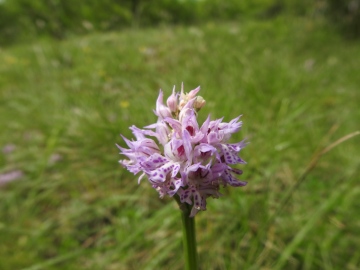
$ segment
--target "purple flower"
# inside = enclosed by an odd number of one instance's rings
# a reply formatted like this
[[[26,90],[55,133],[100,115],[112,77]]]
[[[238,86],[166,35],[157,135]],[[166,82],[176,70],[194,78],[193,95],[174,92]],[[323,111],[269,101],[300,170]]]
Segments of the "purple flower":
[[[12,171],[5,173],[0,174],[0,186],[4,185],[10,182],[17,180],[23,176],[23,172],[20,170],[12,170]]]
[[[161,198],[166,195],[173,196],[179,196],[181,202],[193,205],[190,217],[194,217],[199,210],[206,210],[206,199],[210,197],[217,198],[221,195],[219,191],[220,186],[225,186],[229,185],[234,187],[245,186],[248,182],[240,181],[235,177],[242,174],[241,170],[231,167],[233,165],[247,163],[238,156],[240,150],[248,144],[244,141],[236,143],[227,143],[232,134],[240,130],[242,123],[239,116],[228,123],[222,122],[223,118],[211,121],[209,116],[200,127],[197,121],[197,113],[205,104],[205,100],[196,94],[200,91],[200,87],[184,94],[183,87],[180,93],[176,93],[174,88],[172,95],[167,99],[166,106],[163,101],[163,93],[161,89],[156,104],[155,114],[158,118],[157,122],[141,129],[134,126],[130,127],[136,139],[131,141],[122,136],[128,148],[124,148],[117,145],[123,155],[128,158],[118,161],[131,172],[135,174],[140,173],[139,183],[145,175],[151,184],[158,192]]]

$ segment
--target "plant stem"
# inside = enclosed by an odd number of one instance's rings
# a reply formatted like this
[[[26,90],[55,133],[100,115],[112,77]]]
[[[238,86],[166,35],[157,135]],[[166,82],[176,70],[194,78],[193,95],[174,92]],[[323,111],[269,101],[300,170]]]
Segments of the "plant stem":
[[[181,214],[183,226],[182,228],[183,232],[183,242],[185,262],[185,270],[197,270],[198,268],[197,262],[198,263],[196,243],[195,220],[195,218],[189,217],[191,210],[191,206],[185,203],[181,203],[177,195],[174,196],[178,204],[181,211]]]

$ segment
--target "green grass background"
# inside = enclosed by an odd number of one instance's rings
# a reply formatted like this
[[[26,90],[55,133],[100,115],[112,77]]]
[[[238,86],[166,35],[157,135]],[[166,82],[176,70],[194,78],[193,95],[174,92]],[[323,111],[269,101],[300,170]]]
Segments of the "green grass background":
[[[360,137],[355,137],[339,145],[322,157],[315,167],[293,193],[289,193],[306,169],[314,154],[343,136],[360,129],[360,60],[359,42],[343,40],[336,32],[316,21],[281,17],[269,21],[210,23],[194,27],[160,27],[75,37],[62,41],[41,40],[0,50],[0,146],[16,145],[12,153],[0,153],[0,174],[17,169],[25,173],[21,179],[0,188],[0,269],[183,269],[180,214],[174,201],[169,198],[161,200],[146,180],[137,186],[137,179],[116,163],[120,158],[115,143],[124,144],[118,134],[132,137],[128,127],[134,124],[141,127],[157,121],[152,112],[160,88],[169,96],[174,84],[179,91],[182,81],[188,91],[200,85],[202,89],[200,93],[208,103],[199,116],[201,122],[208,115],[228,121],[242,113],[243,130],[232,138],[233,143],[247,137],[251,143],[240,154],[249,164],[239,167],[245,171],[241,179],[249,182],[247,187],[222,189],[224,196],[217,200],[208,199],[208,210],[196,216],[199,258],[201,269],[360,269],[360,228],[359,209]]]

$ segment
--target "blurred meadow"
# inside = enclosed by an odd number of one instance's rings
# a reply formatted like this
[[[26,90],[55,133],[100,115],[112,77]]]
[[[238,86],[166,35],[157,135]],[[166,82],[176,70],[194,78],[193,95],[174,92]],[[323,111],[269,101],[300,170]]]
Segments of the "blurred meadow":
[[[180,215],[176,204],[171,198],[159,199],[157,193],[145,179],[139,186],[136,178],[117,163],[121,157],[115,143],[125,146],[119,134],[132,138],[129,126],[143,127],[157,120],[152,112],[160,88],[169,96],[174,85],[179,91],[182,81],[187,92],[201,85],[200,94],[208,103],[199,113],[200,122],[209,115],[229,121],[242,113],[243,129],[232,139],[232,143],[246,138],[251,142],[240,154],[249,163],[240,167],[245,171],[241,179],[249,182],[246,187],[221,189],[224,196],[217,200],[208,199],[208,210],[196,215],[196,224],[200,269],[360,269],[360,263],[360,178],[360,135],[331,146],[338,139],[360,130],[360,72],[359,10],[350,14],[356,19],[333,20],[334,1],[289,1],[288,5],[280,1],[229,1],[227,6],[216,0],[194,1],[117,1],[118,10],[105,5],[113,2],[109,0],[89,11],[81,32],[71,26],[82,20],[64,7],[53,16],[63,28],[55,27],[51,16],[41,17],[40,8],[47,1],[4,0],[0,4],[0,157],[0,269],[46,270],[57,269],[184,269]],[[113,23],[100,23],[112,11]],[[59,23],[63,19],[70,22],[73,17],[74,24]],[[331,150],[322,155],[322,150],[330,146]],[[14,18],[12,26],[4,18]],[[59,35],[52,34],[51,26],[57,31]],[[59,1],[48,1],[56,7]],[[21,8],[29,12],[20,14]]]

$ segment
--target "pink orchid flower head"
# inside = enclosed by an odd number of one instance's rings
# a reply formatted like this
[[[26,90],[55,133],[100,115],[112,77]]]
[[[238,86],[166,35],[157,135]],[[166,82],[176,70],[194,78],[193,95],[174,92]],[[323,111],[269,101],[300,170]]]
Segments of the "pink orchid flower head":
[[[235,176],[243,174],[241,170],[233,167],[234,165],[247,163],[238,154],[247,144],[244,140],[237,143],[228,143],[232,135],[241,129],[242,123],[239,116],[227,123],[223,119],[211,120],[209,116],[201,126],[197,123],[197,113],[206,103],[202,97],[197,95],[200,90],[200,86],[188,93],[184,93],[182,84],[181,93],[175,93],[175,86],[172,93],[167,99],[165,105],[163,99],[163,93],[160,89],[154,112],[158,118],[157,122],[140,129],[134,126],[130,127],[136,140],[129,140],[122,136],[128,148],[119,147],[121,155],[126,156],[118,162],[134,174],[140,174],[138,182],[145,177],[162,198],[166,195],[171,196],[178,196],[181,202],[193,205],[190,216],[194,217],[200,210],[206,210],[206,200],[210,197],[217,198],[221,196],[219,189],[226,186],[238,187],[245,186],[247,182],[238,180]]]

